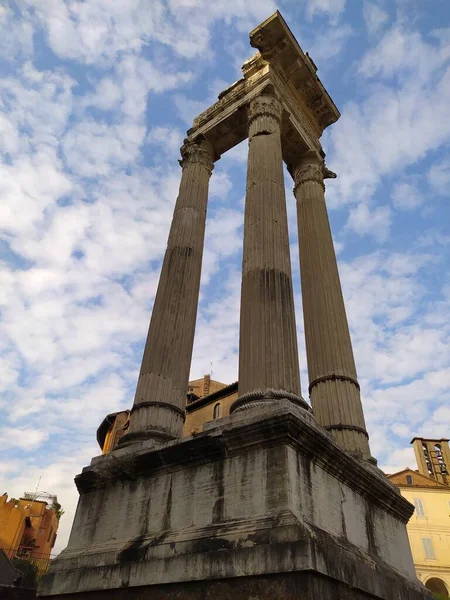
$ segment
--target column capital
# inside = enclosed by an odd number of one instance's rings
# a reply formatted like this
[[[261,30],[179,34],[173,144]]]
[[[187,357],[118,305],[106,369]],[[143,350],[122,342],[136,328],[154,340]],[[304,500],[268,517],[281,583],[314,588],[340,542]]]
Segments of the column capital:
[[[205,166],[211,175],[214,165],[215,154],[212,145],[205,139],[198,139],[200,140],[186,141],[179,150],[183,159],[178,162],[183,169],[188,164],[193,164],[197,163]]]
[[[279,123],[281,122],[282,114],[282,105],[279,99],[273,94],[265,93],[261,93],[249,102],[248,115],[248,121],[249,127],[256,118],[263,116],[264,117],[271,117]]]
[[[298,161],[292,166],[290,170],[294,180],[294,194],[300,185],[312,181],[318,183],[325,190],[324,179],[337,177],[338,176],[326,167],[324,159],[314,152],[308,152],[300,157]]]

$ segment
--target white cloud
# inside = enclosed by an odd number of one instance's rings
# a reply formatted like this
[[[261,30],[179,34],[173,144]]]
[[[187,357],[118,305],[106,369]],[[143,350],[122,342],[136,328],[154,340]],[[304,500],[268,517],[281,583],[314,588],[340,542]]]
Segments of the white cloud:
[[[404,438],[408,438],[410,435],[410,429],[407,424],[401,423],[393,423],[395,424],[391,425],[391,430],[396,436]]]
[[[376,253],[356,259],[350,263],[339,264],[349,320],[351,327],[359,373],[365,379],[387,384],[421,376],[424,372],[445,366],[449,362],[444,349],[449,342],[450,330],[428,323],[428,315],[435,312],[434,299],[428,299],[425,305],[426,288],[421,284],[421,273],[437,264],[433,255],[404,253],[388,256],[382,253]],[[447,310],[450,303],[445,299]]]
[[[313,41],[308,47],[308,52],[316,64],[320,64],[322,73],[326,68],[330,66],[330,62],[341,54],[350,37],[355,34],[353,28],[349,25],[344,23],[331,27],[326,28],[322,32],[315,35]]]
[[[183,132],[171,126],[157,126],[152,128],[151,128],[147,135],[146,139],[146,143],[156,146],[163,151],[166,161],[168,153],[172,157],[176,156],[183,142],[184,136]]]
[[[394,207],[400,210],[414,210],[423,204],[424,200],[423,194],[413,185],[405,182],[401,182],[394,185],[392,193],[392,198]]]
[[[222,200],[226,200],[232,188],[232,183],[229,175],[225,170],[220,170],[215,166],[211,180],[209,192],[211,196],[218,198]]]
[[[63,171],[61,162],[53,148],[49,148],[44,151],[39,151],[33,154],[25,155],[19,160],[10,165],[6,163],[0,164],[0,194],[4,200],[0,203],[0,220],[3,232],[28,232],[42,221],[46,212],[53,207],[56,201],[73,190],[73,184]]]
[[[386,458],[386,462],[378,466],[387,474],[393,474],[408,467],[412,468],[414,471],[416,468],[416,463],[413,448],[408,446],[407,448],[397,449],[393,450],[389,449]],[[381,440],[381,444],[386,443],[385,440]]]
[[[224,282],[221,295],[216,299],[210,299],[207,305],[199,313],[196,332],[191,373],[199,375],[210,372],[212,362],[212,368],[215,373],[214,377],[229,384],[237,379],[237,371],[239,336],[240,293],[241,279],[240,270],[229,269],[228,273],[224,273]]]
[[[414,77],[418,83],[426,82],[432,73],[450,59],[450,39],[442,35],[436,38],[438,43],[427,43],[418,31],[409,31],[395,24],[384,36],[378,45],[367,53],[360,64],[359,72],[369,78],[379,75],[387,79],[396,75],[406,75],[414,73]]]
[[[373,36],[380,32],[380,31],[389,20],[389,16],[387,12],[381,8],[381,6],[375,2],[372,2],[368,0],[364,0],[363,9],[363,15],[369,35]]]
[[[347,230],[354,232],[360,236],[367,235],[371,235],[375,237],[377,241],[382,242],[386,240],[390,230],[392,219],[392,213],[390,207],[386,206],[380,206],[370,209],[366,203],[362,202],[351,208],[350,207],[348,220],[346,226]]]
[[[2,440],[2,444],[7,448],[18,448],[24,450],[36,450],[48,439],[49,435],[48,430],[42,430],[26,428],[9,428],[8,427],[0,429],[0,436]]]
[[[65,158],[72,172],[82,177],[104,177],[110,175],[118,168],[131,163],[137,159],[140,147],[145,137],[145,125],[138,126],[132,123],[116,125],[110,125],[90,119],[78,123],[72,127],[65,137],[63,143]]]
[[[82,103],[85,106],[93,106],[105,110],[111,110],[116,107],[122,97],[122,93],[119,84],[110,77],[103,77],[98,83],[94,93],[83,96]]]
[[[419,244],[424,247],[434,246],[438,245],[445,246],[450,245],[450,235],[434,230],[428,230],[421,236],[419,240]]]
[[[328,154],[329,166],[338,173],[339,177],[329,191],[330,207],[361,201],[367,202],[374,193],[383,177],[399,171],[425,157],[427,153],[450,140],[450,124],[447,118],[447,98],[450,92],[450,44],[442,34],[437,41],[428,42],[417,32],[407,32],[394,25],[383,37],[377,46],[366,54],[360,64],[359,73],[369,79],[378,78],[376,84],[366,86],[362,103],[351,102],[344,106],[341,118],[333,127],[329,135],[331,149]]]
[[[154,40],[169,48],[182,57],[196,57],[209,58],[211,28],[216,21],[223,20],[229,24],[233,22],[240,31],[248,31],[277,9],[273,0],[261,0],[257,3],[246,3],[239,0],[218,0],[212,3],[207,0],[188,2],[184,0],[171,0],[164,4],[157,2],[146,3],[139,0],[130,0],[125,3],[119,0],[93,0],[83,3],[71,0],[55,5],[44,2],[37,3],[27,0],[26,5],[34,9],[46,33],[48,44],[57,55],[89,64],[108,66],[122,53],[137,53]]]
[[[328,17],[333,21],[337,21],[345,10],[346,0],[308,0],[306,7],[306,14],[308,19],[311,19],[317,15],[324,15]]]
[[[217,99],[220,92],[229,87],[229,83],[222,80],[222,79],[217,78],[210,84],[208,97],[200,101],[191,99],[183,94],[176,94],[174,97],[174,104],[177,110],[179,117],[185,122],[188,127],[191,127],[193,119],[195,118],[207,108],[218,100]]]
[[[442,196],[446,196],[450,195],[450,159],[448,157],[431,166],[428,172],[428,180],[433,189],[434,192]]]
[[[28,57],[32,55],[33,51],[33,27],[31,23],[16,15],[12,7],[3,3],[0,7],[0,29],[1,33],[0,40],[0,56],[8,60],[14,57],[15,60],[24,57]]]

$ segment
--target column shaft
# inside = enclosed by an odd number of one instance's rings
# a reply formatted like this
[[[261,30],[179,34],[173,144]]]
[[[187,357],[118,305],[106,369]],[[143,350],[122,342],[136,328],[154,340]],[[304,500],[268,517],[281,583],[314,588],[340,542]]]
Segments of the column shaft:
[[[189,143],[182,147],[182,174],[178,198],[176,204],[145,347],[130,422],[129,433],[121,440],[127,442],[134,440],[150,438],[161,442],[181,437],[195,329],[199,292],[204,240],[209,181],[213,166],[213,151],[207,140],[196,143]]]
[[[354,358],[332,237],[324,195],[324,179],[325,167],[321,158],[307,154],[293,170],[295,185],[294,191],[297,201],[300,259],[304,320],[311,403],[317,421],[331,432],[339,445],[355,456],[369,458],[370,454]]]
[[[307,404],[301,398],[298,353],[293,295],[280,132],[282,109],[280,102],[272,95],[261,95],[252,101],[249,107],[249,147],[245,213],[240,325],[239,370],[239,397],[231,410],[239,410],[279,398],[288,398],[307,408]]]

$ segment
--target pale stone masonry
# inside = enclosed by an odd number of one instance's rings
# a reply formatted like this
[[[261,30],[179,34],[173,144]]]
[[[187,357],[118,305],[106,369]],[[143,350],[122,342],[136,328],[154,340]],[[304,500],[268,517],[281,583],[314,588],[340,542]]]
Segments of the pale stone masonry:
[[[250,101],[248,112],[249,132],[249,144],[245,212],[240,324],[239,367],[239,398],[232,407],[231,411],[244,409],[286,397],[308,408],[300,396],[300,380],[287,218],[280,127],[282,112],[281,102],[272,94],[264,93]]]
[[[370,458],[370,453],[352,347],[330,226],[325,201],[325,191],[324,178],[336,176],[326,169],[323,158],[313,151],[303,156],[291,168],[295,183],[294,192],[297,204],[301,280],[310,398],[314,414],[319,424],[332,433],[337,443],[347,451],[357,457]]]
[[[40,582],[39,596],[51,600],[390,600],[425,600],[431,597],[416,578],[405,526],[414,510],[371,460],[342,294],[324,198],[324,178],[331,175],[324,165],[320,138],[324,129],[339,119],[338,110],[318,78],[315,65],[298,44],[278,11],[250,33],[250,44],[259,51],[243,65],[243,78],[220,94],[218,101],[195,119],[182,150],[182,179],[135,396],[130,431],[113,451],[94,459],[75,479],[80,496],[69,543]],[[181,439],[198,299],[209,180],[214,160],[248,136],[249,148],[244,234],[238,397],[229,416],[205,423],[203,431]],[[307,353],[313,411],[301,398],[282,161],[294,177],[297,200]]]
[[[131,412],[129,432],[120,440],[122,445],[138,440],[149,439],[159,442],[180,438],[182,434],[185,402],[193,347],[199,292],[205,230],[209,183],[213,166],[214,152],[209,142],[201,139],[185,143],[182,149],[182,174],[178,198],[176,204],[144,352],[133,407]]]

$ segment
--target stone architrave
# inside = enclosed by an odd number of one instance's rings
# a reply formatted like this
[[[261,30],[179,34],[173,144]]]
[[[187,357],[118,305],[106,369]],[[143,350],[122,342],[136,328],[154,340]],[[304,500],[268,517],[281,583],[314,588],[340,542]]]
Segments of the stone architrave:
[[[166,251],[146,342],[131,415],[129,431],[121,440],[121,446],[135,441],[149,439],[159,443],[181,437],[184,418],[184,410],[192,353],[198,304],[205,229],[209,182],[213,167],[214,152],[208,141],[202,139],[188,142],[181,149],[182,174],[178,198],[176,203]]]
[[[370,452],[354,358],[332,237],[325,200],[324,177],[336,176],[325,168],[323,159],[314,152],[308,152],[291,169],[295,181],[294,194],[297,200],[300,262],[303,308],[310,395],[313,411],[318,423],[331,432],[339,445],[354,456],[370,459]]]
[[[248,112],[249,142],[244,231],[240,326],[239,365],[239,397],[232,406],[231,411],[244,409],[286,397],[308,409],[307,404],[301,398],[298,352],[292,282],[280,128],[282,113],[282,103],[272,94],[264,93],[250,101]]]

